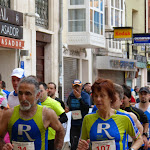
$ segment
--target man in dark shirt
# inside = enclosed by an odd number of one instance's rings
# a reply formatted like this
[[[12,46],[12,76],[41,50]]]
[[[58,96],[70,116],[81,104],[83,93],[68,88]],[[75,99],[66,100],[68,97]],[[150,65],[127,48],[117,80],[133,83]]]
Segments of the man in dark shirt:
[[[135,114],[140,122],[142,123],[143,127],[143,140],[146,148],[148,145],[147,135],[149,124],[148,119],[146,115],[142,110],[135,107],[131,106],[130,102],[131,98],[131,92],[127,85],[123,84],[125,85],[122,85],[123,89],[124,89],[124,93],[123,102],[121,106],[121,108],[128,112],[131,112]]]
[[[55,92],[56,94],[56,84],[54,82],[50,82],[47,84],[48,90],[48,96],[49,96],[54,99],[58,101],[59,103],[60,101],[60,103],[64,110],[65,110],[65,104],[64,103],[60,98],[56,97]]]
[[[72,111],[72,118],[71,123],[70,138],[71,146],[71,150],[76,150],[77,148],[78,142],[80,135],[82,123],[84,116],[88,113],[90,104],[90,97],[86,92],[82,91],[82,84],[80,80],[74,80],[72,84],[72,88],[73,90],[70,94],[67,100],[67,103],[69,111]]]

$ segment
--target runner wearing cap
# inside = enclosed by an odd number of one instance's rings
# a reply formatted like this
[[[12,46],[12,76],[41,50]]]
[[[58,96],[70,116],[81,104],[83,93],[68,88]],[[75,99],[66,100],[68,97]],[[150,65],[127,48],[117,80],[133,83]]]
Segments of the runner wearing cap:
[[[146,136],[149,140],[150,138],[150,111],[149,96],[149,89],[146,87],[141,87],[139,91],[139,98],[140,102],[136,104],[135,103],[135,107],[136,107],[144,111],[144,112],[147,116],[149,123],[149,128],[148,132],[143,132],[143,136]],[[147,149],[150,150],[150,148]]]
[[[72,111],[72,118],[71,123],[70,138],[71,146],[71,150],[76,150],[78,143],[78,142],[80,135],[81,127],[84,116],[88,113],[90,104],[90,97],[86,92],[82,91],[82,84],[80,80],[74,80],[72,84],[72,88],[73,90],[70,94],[67,100],[67,104],[69,108],[69,111]]]
[[[24,76],[25,78],[25,74],[24,69],[20,68],[15,68],[17,69],[14,69],[11,75],[13,88],[14,88],[14,91],[11,92],[8,97],[8,103],[11,108],[15,106],[19,105],[19,101],[17,93],[17,90],[19,82]]]

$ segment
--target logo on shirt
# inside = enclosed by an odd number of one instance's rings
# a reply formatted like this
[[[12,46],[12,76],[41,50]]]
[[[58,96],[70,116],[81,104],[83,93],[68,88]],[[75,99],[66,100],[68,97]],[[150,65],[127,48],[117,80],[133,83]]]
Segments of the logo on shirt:
[[[31,138],[28,132],[31,130],[31,126],[30,125],[26,125],[20,124],[18,126],[18,135],[23,135],[24,132],[29,141],[35,141],[35,140]]]
[[[97,127],[97,133],[102,133],[103,130],[109,139],[114,139],[116,137],[112,137],[107,130],[110,128],[110,124],[106,123],[99,123]]]

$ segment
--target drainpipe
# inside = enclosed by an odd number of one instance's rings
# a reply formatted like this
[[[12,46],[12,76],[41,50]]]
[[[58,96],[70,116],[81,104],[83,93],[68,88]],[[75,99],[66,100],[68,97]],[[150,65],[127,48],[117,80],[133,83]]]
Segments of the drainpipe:
[[[64,97],[62,93],[63,93],[62,87],[63,85],[63,57],[62,52],[63,54],[62,49],[62,37],[63,23],[63,0],[59,0],[59,23],[60,27],[59,28],[58,38],[59,52],[59,57],[58,55],[59,60],[58,58],[59,64],[59,82],[58,87],[59,85],[58,89],[59,93],[59,98],[63,100]]]
[[[146,4],[147,0],[145,0],[145,34],[147,31],[147,11],[146,13],[147,9],[147,5]],[[145,58],[146,56],[146,45],[145,47]]]

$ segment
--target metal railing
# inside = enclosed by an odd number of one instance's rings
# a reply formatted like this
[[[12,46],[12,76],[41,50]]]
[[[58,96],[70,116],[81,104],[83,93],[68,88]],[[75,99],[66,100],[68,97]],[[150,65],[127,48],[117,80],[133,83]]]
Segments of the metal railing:
[[[36,17],[36,25],[47,29],[48,27],[48,0],[35,0],[35,10],[37,14],[39,14],[40,17],[38,17],[40,18]]]
[[[5,7],[10,8],[10,0],[0,0],[0,5]]]

